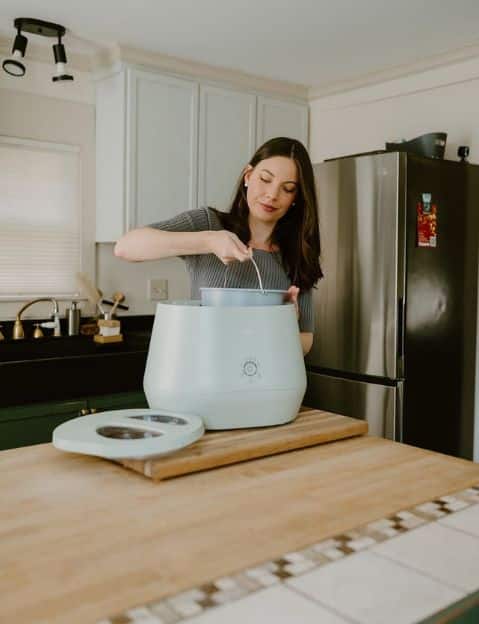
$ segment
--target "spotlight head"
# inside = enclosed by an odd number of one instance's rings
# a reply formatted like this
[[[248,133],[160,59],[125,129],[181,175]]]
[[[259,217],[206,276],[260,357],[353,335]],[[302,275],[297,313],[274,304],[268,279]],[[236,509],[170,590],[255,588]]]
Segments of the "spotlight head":
[[[65,65],[60,63],[59,62],[56,66],[56,75],[53,76],[52,79],[53,82],[64,81],[72,81],[74,80],[73,76],[66,73],[65,70]]]
[[[66,73],[66,66],[67,60],[65,50],[60,38],[59,39],[59,43],[54,45],[53,44],[53,49],[56,68],[56,75],[52,76],[52,81],[56,82],[61,81],[73,81],[73,76]]]
[[[13,76],[20,77],[24,75],[26,70],[24,64],[19,59],[23,58],[25,53],[28,41],[18,30],[18,34],[16,35],[12,49],[12,54],[10,58],[4,60],[2,64],[3,69],[9,74]]]
[[[10,58],[4,60],[2,64],[4,71],[10,75],[17,77],[21,77],[25,75],[25,66],[21,61],[17,60],[23,56],[17,51],[15,51]]]
[[[27,38],[18,31],[17,35],[16,35],[12,49],[12,53],[15,53],[16,51],[20,52],[22,58],[25,54],[26,49],[28,41]]]

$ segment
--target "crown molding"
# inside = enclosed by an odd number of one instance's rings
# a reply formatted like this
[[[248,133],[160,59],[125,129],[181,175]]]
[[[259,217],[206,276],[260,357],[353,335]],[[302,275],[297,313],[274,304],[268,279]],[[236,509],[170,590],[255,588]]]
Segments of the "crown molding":
[[[121,63],[147,67],[188,76],[197,79],[209,80],[236,86],[243,89],[249,89],[292,98],[306,102],[308,97],[308,86],[261,77],[246,73],[196,62],[162,54],[145,51],[118,44],[98,52],[94,55],[95,71],[101,72],[109,67],[117,66]]]
[[[421,73],[434,69],[445,67],[469,60],[479,58],[479,44],[475,44],[443,54],[432,56],[414,63],[386,68],[380,71],[369,73],[354,79],[327,83],[322,86],[312,87],[308,90],[308,99],[310,102],[321,98],[344,93],[362,88]]]

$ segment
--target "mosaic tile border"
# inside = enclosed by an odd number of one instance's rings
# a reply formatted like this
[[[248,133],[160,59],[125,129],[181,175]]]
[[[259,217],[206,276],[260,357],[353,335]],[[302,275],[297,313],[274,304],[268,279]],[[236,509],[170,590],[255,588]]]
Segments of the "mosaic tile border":
[[[364,550],[418,527],[434,521],[440,518],[479,503],[479,484],[471,487],[398,512],[392,515],[311,545],[299,551],[286,553],[281,557],[229,576],[223,577],[183,592],[129,610],[97,622],[97,624],[176,624],[203,613],[217,606],[232,602],[269,586],[280,583],[291,577],[295,577],[359,551]]]

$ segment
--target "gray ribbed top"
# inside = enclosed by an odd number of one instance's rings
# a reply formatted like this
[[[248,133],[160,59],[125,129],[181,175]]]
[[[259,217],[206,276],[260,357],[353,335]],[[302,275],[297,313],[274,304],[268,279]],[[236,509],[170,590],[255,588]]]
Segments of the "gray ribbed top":
[[[180,256],[185,261],[191,280],[191,299],[200,299],[200,287],[207,287],[217,288],[224,287],[225,274],[227,278],[226,287],[233,288],[259,288],[258,278],[252,262],[235,262],[230,264],[226,273],[226,267],[214,253]],[[215,212],[207,208],[201,208],[182,213],[168,220],[152,224],[148,226],[166,231],[187,232],[192,232],[224,229]],[[291,282],[283,266],[280,252],[270,252],[254,249],[253,254],[261,275],[264,288],[286,290],[291,286]],[[314,323],[311,290],[299,294],[298,301],[300,313],[299,324],[300,330],[304,332],[314,332]]]

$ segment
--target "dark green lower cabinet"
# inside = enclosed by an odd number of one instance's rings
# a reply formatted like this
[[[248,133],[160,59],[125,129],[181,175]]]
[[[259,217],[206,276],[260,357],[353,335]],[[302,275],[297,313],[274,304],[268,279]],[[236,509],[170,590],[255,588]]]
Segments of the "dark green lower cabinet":
[[[73,418],[90,413],[121,409],[140,408],[147,407],[145,395],[141,392],[131,392],[102,396],[98,396],[75,400],[47,403],[42,403],[0,408],[0,450],[51,442],[53,430],[61,423]]]
[[[6,407],[0,409],[0,450],[43,443],[51,442],[53,430],[64,421],[80,416],[82,410],[87,410],[87,400],[74,400],[61,402],[34,404],[24,406]]]
[[[127,393],[120,393],[111,395],[103,396],[89,397],[87,400],[89,409],[99,411],[107,411],[121,409],[125,409],[142,408],[147,407],[147,403],[146,398],[143,392],[131,392]]]

